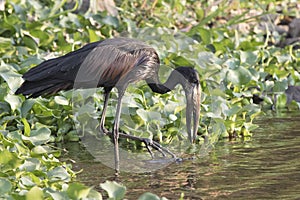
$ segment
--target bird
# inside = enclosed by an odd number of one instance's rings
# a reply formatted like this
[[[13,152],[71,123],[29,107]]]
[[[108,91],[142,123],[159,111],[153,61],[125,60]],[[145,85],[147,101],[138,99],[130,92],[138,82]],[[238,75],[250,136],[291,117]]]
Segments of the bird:
[[[130,138],[137,139],[137,137],[124,134],[119,132],[119,126],[122,102],[122,98],[128,85],[144,79],[153,92],[163,94],[168,92],[174,89],[177,84],[181,85],[186,94],[186,124],[189,142],[194,143],[198,129],[200,110],[201,87],[198,72],[191,66],[179,66],[174,68],[165,83],[161,83],[158,74],[160,66],[160,60],[158,54],[154,48],[142,41],[131,38],[116,37],[87,44],[83,47],[59,57],[46,60],[24,73],[22,77],[24,81],[20,87],[15,92],[16,95],[21,94],[29,98],[35,98],[40,96],[51,95],[63,90],[94,88],[103,87],[104,103],[100,120],[100,132],[107,133],[111,133],[114,146],[115,170],[118,174],[120,160],[118,142],[120,135]],[[113,88],[117,88],[117,103],[112,131],[110,132],[105,128],[105,117],[110,94]],[[155,143],[154,147],[157,149],[164,149],[161,145]],[[153,144],[153,142],[146,142]]]

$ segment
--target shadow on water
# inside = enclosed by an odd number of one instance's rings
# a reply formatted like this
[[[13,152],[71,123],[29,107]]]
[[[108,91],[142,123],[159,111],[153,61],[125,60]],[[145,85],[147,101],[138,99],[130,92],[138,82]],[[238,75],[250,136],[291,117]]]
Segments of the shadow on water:
[[[261,126],[254,133],[252,138],[247,141],[220,141],[207,157],[197,160],[191,160],[180,163],[173,163],[164,168],[154,172],[144,173],[136,173],[122,172],[118,181],[124,184],[127,189],[126,198],[131,199],[135,199],[143,193],[147,191],[172,199],[179,199],[181,193],[184,193],[184,199],[296,199],[300,199],[300,113],[283,113],[272,116],[264,117],[255,122]],[[104,165],[100,162],[95,162],[91,156],[77,143],[72,143],[65,146],[69,151],[64,159],[72,159],[76,161],[73,165],[74,170],[83,170],[78,176],[78,180],[90,186],[94,186],[95,190],[100,190],[99,184],[105,182],[105,180],[114,180],[114,170]]]

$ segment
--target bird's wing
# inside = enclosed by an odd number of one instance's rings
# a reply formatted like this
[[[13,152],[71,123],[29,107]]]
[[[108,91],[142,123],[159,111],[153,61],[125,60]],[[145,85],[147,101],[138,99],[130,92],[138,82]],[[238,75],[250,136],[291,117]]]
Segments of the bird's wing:
[[[141,51],[147,49],[146,48],[154,50],[148,46],[135,40],[129,39],[111,39],[89,44],[80,49],[69,53],[61,57],[48,60],[33,68],[26,73],[23,77],[25,80],[32,81],[38,81],[50,78],[72,81],[75,83],[82,84],[86,83],[92,85],[84,87],[103,86],[114,86],[119,79],[127,73],[135,66],[141,63],[146,55],[143,56],[141,52],[148,52],[146,51]]]
[[[77,50],[60,57],[47,60],[38,65],[31,69],[23,75],[23,78],[28,81],[40,81],[49,78],[55,78],[55,77],[59,78],[59,75],[63,75],[62,72],[62,68],[64,67],[69,68],[68,72],[74,70],[76,75],[76,70],[77,66],[81,64],[84,60],[84,58],[88,55],[90,51],[96,47],[98,42],[94,42],[96,43],[91,43]],[[68,77],[72,78],[71,76]]]
[[[150,52],[146,50],[146,46],[141,45],[138,43],[127,43],[109,44],[101,43],[93,49],[88,53],[81,64],[76,66],[78,70],[76,78],[76,82],[80,84],[89,81],[93,84],[97,83],[97,86],[102,86],[111,87],[115,86],[117,82],[134,68],[134,67],[143,63]],[[66,71],[70,70],[70,66],[64,65],[61,69],[62,71]]]

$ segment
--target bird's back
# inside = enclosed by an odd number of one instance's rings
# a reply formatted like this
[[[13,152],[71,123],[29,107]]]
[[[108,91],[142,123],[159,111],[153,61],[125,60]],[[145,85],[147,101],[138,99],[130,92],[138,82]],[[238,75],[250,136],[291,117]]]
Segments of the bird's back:
[[[88,44],[77,50],[69,53],[63,56],[45,61],[33,68],[22,76],[25,81],[22,85],[16,92],[16,94],[20,94],[29,95],[35,97],[45,94],[50,94],[55,93],[61,90],[68,90],[75,87],[79,88],[102,87],[114,87],[118,82],[132,73],[136,73],[140,75],[141,80],[153,75],[148,73],[152,72],[156,73],[159,62],[158,56],[154,49],[148,45],[140,41],[129,38],[114,38]],[[148,67],[156,69],[147,71]]]

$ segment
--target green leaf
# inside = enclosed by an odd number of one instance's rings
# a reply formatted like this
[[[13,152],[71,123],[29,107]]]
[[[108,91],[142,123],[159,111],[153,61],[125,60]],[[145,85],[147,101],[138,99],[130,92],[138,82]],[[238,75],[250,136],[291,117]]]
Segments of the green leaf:
[[[258,53],[257,51],[253,52],[255,51],[240,51],[240,55],[241,63],[244,63],[248,65],[249,66],[253,66],[256,62],[258,57]]]
[[[22,69],[23,71],[23,68],[26,69],[30,67],[31,66],[35,66],[41,63],[43,61],[36,56],[31,56],[33,57],[30,57],[23,61],[20,65],[20,66]]]
[[[109,15],[108,15],[102,19],[102,22],[108,25],[110,25],[114,27],[115,28],[117,28],[119,26],[119,22],[117,18]]]
[[[141,117],[144,122],[149,122],[154,120],[158,120],[158,122],[161,118],[161,114],[158,112],[154,111],[150,111],[142,109],[139,109],[136,111],[139,117]]]
[[[61,96],[56,96],[55,95],[54,100],[57,104],[64,105],[68,105],[69,103],[69,102],[65,97]]]
[[[0,168],[2,172],[6,172],[8,170],[15,169],[19,167],[22,163],[22,162],[21,158],[20,160],[16,153],[8,151],[9,150],[4,149],[4,150],[0,152]]]
[[[239,60],[231,58],[232,59],[227,59],[224,63],[224,65],[228,68],[232,70],[237,69],[239,66]]]
[[[175,114],[185,109],[187,107],[184,105],[180,105],[182,106],[176,106],[174,110],[174,112]]]
[[[290,62],[292,58],[291,55],[287,54],[283,54],[285,55],[276,55],[275,57],[278,61],[281,65],[282,64],[286,62]]]
[[[276,98],[275,96],[276,100],[276,108],[284,108],[286,106],[287,98],[285,94],[282,94],[278,95]]]
[[[23,41],[25,45],[26,46],[31,49],[34,50],[36,50],[38,46],[36,42],[31,36],[26,35],[23,37]]]
[[[210,44],[211,42],[212,37],[211,36],[211,32],[208,30],[202,27],[198,27],[198,29],[197,29],[199,34],[200,34],[202,41],[204,44]]]
[[[278,81],[274,83],[273,92],[283,92],[288,88],[288,84],[286,80],[284,81]]]
[[[27,118],[22,118],[21,120],[24,126],[24,135],[26,136],[30,136],[30,130],[31,132],[30,126],[26,119]]]
[[[71,183],[68,188],[67,191],[68,196],[72,199],[80,199],[87,198],[88,194],[89,195],[91,188],[88,187],[83,185],[80,183]]]
[[[73,131],[69,131],[66,136],[66,137],[68,141],[77,142],[80,140],[79,135],[78,137],[78,132],[75,130],[71,130]]]
[[[171,114],[170,113],[169,118],[171,121],[176,121],[177,120],[177,116],[173,114]]]
[[[22,103],[21,98],[15,95],[8,94],[4,99],[5,99],[5,101],[9,103],[11,108],[13,111],[20,107]]]
[[[21,109],[21,115],[23,118],[26,117],[26,116],[31,109],[35,102],[35,100],[31,99],[26,99],[23,103]]]
[[[42,200],[44,199],[44,195],[42,189],[40,187],[36,186],[32,187],[27,193],[26,196],[26,200]]]
[[[11,45],[11,39],[9,38],[0,37],[0,49],[4,49]]]
[[[120,200],[124,198],[126,190],[126,187],[119,184],[113,181],[107,181],[104,183],[100,184],[100,187],[105,190],[108,194],[109,198],[111,198],[115,200]]]
[[[70,180],[70,176],[64,167],[60,166],[58,167],[57,167],[47,173],[49,180],[50,181],[56,181],[63,180],[68,181]]]
[[[238,86],[244,85],[251,81],[252,77],[250,71],[245,68],[241,66],[236,67],[238,68],[232,69],[228,69],[227,74],[227,79],[234,84]]]
[[[225,114],[229,117],[234,115],[238,113],[242,108],[239,106],[236,105],[227,110],[225,110]]]
[[[196,9],[195,7],[195,12],[198,20],[200,21],[204,18],[205,14],[205,10],[203,8],[199,7],[197,7]]]
[[[96,34],[95,30],[91,29],[88,29],[89,37],[89,41],[91,42],[95,42],[100,40],[100,37]]]
[[[27,158],[24,163],[20,166],[20,169],[28,172],[33,172],[31,171],[37,170],[39,169],[41,164],[40,160],[39,160],[36,158]]]
[[[72,129],[72,124],[65,122],[60,126],[60,127],[57,132],[57,134],[66,134],[69,130],[70,132],[71,127]]]
[[[40,40],[39,43],[40,46],[44,45],[48,45],[52,40],[53,38],[54,40],[54,36],[50,35],[46,32],[39,29],[34,29],[36,30],[30,30],[30,34],[34,37],[39,39]]]
[[[176,57],[172,59],[172,61],[175,65],[180,66],[190,66],[192,65],[190,61],[184,57],[182,56],[176,56]]]
[[[10,90],[14,91],[21,85],[22,79],[20,74],[16,73],[15,69],[10,65],[6,64],[1,60],[0,65],[0,76],[5,80],[8,85],[10,89]]]
[[[56,14],[56,13],[65,3],[65,1],[55,1],[53,6],[52,7],[52,8],[48,17],[51,17]]]
[[[21,177],[20,180],[21,184],[25,186],[26,187],[32,187],[36,185],[36,184],[30,175],[25,175]],[[32,172],[31,175],[33,175]]]
[[[11,183],[8,179],[0,177],[0,194],[4,194],[10,192],[12,188],[12,184]]]
[[[46,145],[38,145],[40,146],[36,146],[33,148],[31,150],[32,153],[37,155],[40,154],[50,154],[50,153],[52,154],[57,153],[59,156],[59,151],[56,150]]]
[[[143,194],[137,199],[140,200],[161,200],[158,196],[149,192],[147,192]]]
[[[39,145],[44,144],[50,140],[50,137],[51,133],[50,129],[46,127],[42,127],[37,130],[31,130],[30,136],[29,137],[24,135],[21,137],[25,140],[27,140],[31,142],[34,146],[38,146]]]
[[[47,188],[47,194],[49,194],[53,199],[54,200],[66,200],[70,199],[67,194],[67,192],[63,191],[64,192],[57,191],[51,188]],[[77,197],[73,198],[73,199],[77,199],[75,198]]]
[[[90,190],[89,195],[88,193],[87,199],[100,200],[102,200],[103,199],[101,194],[98,192],[94,190]]]

